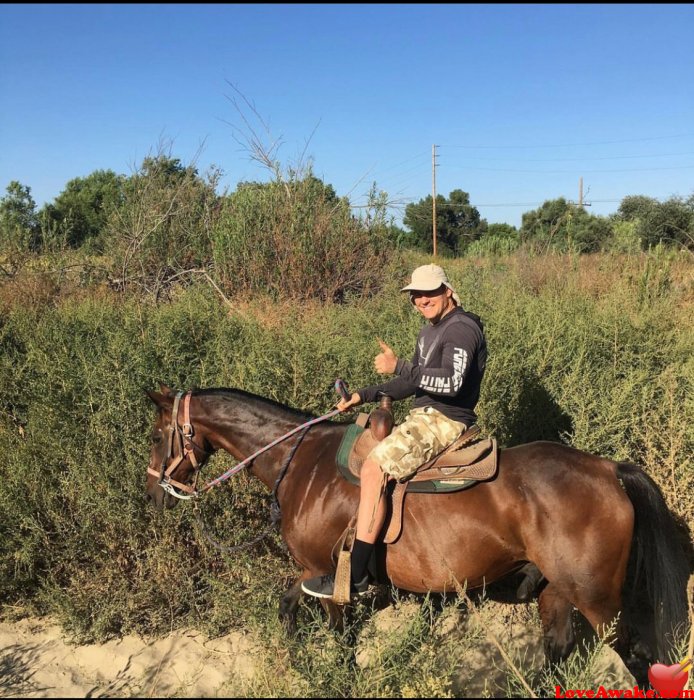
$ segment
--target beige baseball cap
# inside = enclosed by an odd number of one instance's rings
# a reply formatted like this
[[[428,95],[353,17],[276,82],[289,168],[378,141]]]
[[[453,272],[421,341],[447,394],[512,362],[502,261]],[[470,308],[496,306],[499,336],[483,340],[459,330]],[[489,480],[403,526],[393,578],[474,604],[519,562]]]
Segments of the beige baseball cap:
[[[433,291],[444,285],[453,292],[452,296],[458,306],[461,306],[460,298],[450,284],[444,270],[439,266],[435,264],[429,264],[418,267],[413,271],[410,284],[402,288],[402,292],[409,291]]]

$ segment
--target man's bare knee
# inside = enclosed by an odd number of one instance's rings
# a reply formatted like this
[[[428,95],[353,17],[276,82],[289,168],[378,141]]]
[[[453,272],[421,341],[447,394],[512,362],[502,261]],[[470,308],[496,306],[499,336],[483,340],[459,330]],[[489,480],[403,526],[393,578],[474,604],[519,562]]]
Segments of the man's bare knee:
[[[382,470],[380,466],[375,460],[367,459],[363,464],[361,469],[360,476],[362,483],[370,485],[381,484],[387,476]]]

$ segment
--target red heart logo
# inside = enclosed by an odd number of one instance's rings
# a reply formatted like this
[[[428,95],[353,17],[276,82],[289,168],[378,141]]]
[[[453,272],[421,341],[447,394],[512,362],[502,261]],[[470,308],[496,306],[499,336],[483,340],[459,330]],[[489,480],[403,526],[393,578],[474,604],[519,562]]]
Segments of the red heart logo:
[[[682,670],[682,664],[675,664],[668,666],[661,664],[654,664],[649,668],[648,675],[651,684],[661,697],[668,698],[675,698],[682,692],[687,682],[689,672]]]

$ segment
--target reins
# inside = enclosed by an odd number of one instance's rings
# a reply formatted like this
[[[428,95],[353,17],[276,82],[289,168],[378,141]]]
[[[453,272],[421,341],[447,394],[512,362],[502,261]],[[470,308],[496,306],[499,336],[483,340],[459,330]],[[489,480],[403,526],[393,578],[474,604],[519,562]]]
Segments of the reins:
[[[328,413],[298,426],[254,453],[241,462],[230,469],[220,476],[209,482],[202,487],[202,493],[206,492],[229,478],[246,466],[258,456],[300,431],[303,430],[307,431],[312,426],[318,423],[327,420],[341,412],[336,409]]]
[[[187,392],[183,401],[184,407],[184,421],[181,427],[178,423],[178,415],[180,408],[180,401],[185,392],[180,392],[176,395],[173,406],[167,453],[162,461],[159,472],[149,467],[147,472],[160,478],[159,485],[173,496],[182,500],[188,500],[199,497],[214,487],[225,481],[248,465],[257,457],[302,430],[306,431],[312,426],[333,417],[341,412],[337,409],[300,425],[294,428],[254,453],[218,477],[204,484],[199,492],[195,488],[199,472],[205,461],[199,463],[195,454],[195,449],[201,450],[207,458],[212,454],[193,441],[194,430],[190,418],[190,400],[193,392]],[[195,470],[194,483],[192,487],[172,479],[171,476],[178,466],[188,456]],[[189,495],[184,496],[174,491],[180,489]],[[166,464],[173,458],[170,465]]]
[[[195,505],[194,516],[201,529],[203,536],[214,546],[218,549],[226,553],[232,553],[249,548],[253,546],[265,538],[270,532],[276,528],[282,517],[281,510],[277,494],[280,485],[287,472],[292,459],[307,432],[311,426],[299,426],[304,428],[287,457],[274,484],[271,495],[272,501],[270,508],[270,525],[257,537],[241,545],[233,546],[226,546],[221,544],[212,538],[206,531],[205,526],[198,513],[197,506],[197,502]]]

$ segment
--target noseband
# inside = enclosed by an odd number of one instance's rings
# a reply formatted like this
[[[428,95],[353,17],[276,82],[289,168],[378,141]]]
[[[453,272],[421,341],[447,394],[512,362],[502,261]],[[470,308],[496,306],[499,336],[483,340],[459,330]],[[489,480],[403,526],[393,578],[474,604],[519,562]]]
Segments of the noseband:
[[[190,401],[192,392],[186,393],[183,403],[183,425],[179,427],[178,418],[180,402],[185,392],[178,392],[175,398],[172,410],[171,424],[168,430],[167,451],[158,471],[148,466],[148,473],[159,477],[158,485],[169,494],[181,500],[189,500],[197,496],[196,485],[200,470],[210,453],[192,441],[194,430],[190,420]],[[183,483],[171,478],[176,468],[188,457],[194,469],[194,478],[192,486]],[[205,454],[205,460],[199,463],[195,454],[196,448]],[[182,491],[189,495],[184,495],[178,492]],[[167,462],[171,461],[167,468]]]

